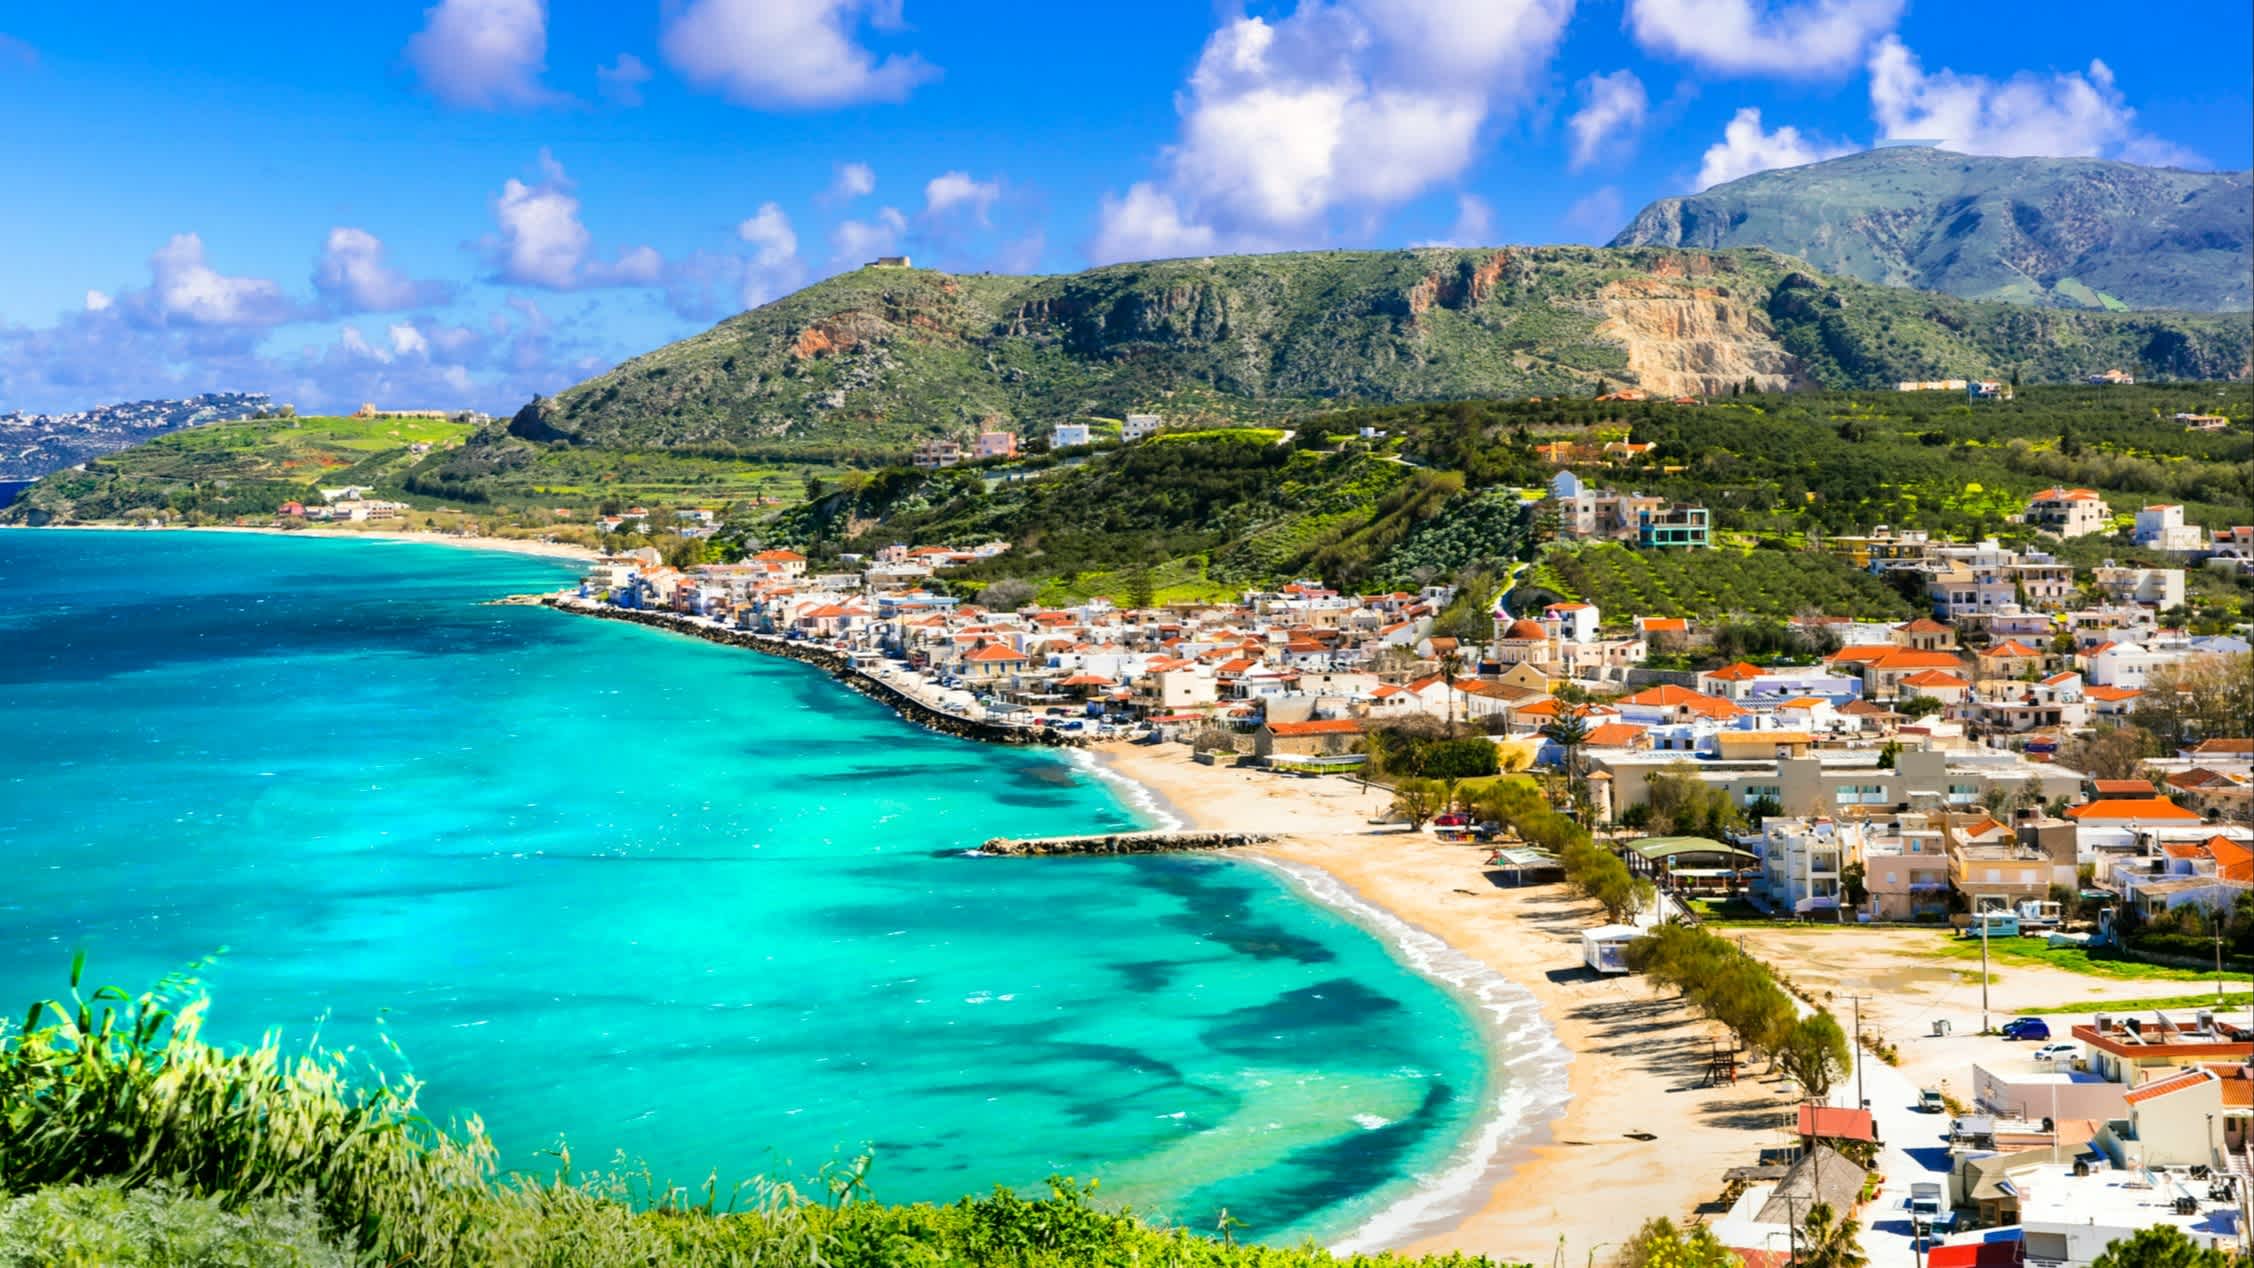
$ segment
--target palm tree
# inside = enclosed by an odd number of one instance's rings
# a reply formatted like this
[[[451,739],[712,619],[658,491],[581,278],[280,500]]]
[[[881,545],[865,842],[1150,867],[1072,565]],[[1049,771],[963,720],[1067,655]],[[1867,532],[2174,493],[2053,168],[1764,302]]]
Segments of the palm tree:
[[[1437,667],[1447,693],[1447,736],[1452,740],[1455,736],[1456,693],[1454,686],[1464,667],[1464,660],[1460,650],[1450,649],[1437,658]]]
[[[1561,749],[1561,771],[1565,777],[1569,797],[1576,808],[1584,804],[1585,772],[1583,768],[1583,750],[1589,739],[1590,729],[1581,709],[1569,704],[1562,704],[1555,718],[1542,729],[1543,736]]]
[[[1859,1222],[1852,1218],[1835,1221],[1835,1213],[1828,1203],[1816,1202],[1809,1210],[1803,1225],[1801,1249],[1795,1261],[1802,1268],[1866,1268],[1868,1261],[1858,1242]]]

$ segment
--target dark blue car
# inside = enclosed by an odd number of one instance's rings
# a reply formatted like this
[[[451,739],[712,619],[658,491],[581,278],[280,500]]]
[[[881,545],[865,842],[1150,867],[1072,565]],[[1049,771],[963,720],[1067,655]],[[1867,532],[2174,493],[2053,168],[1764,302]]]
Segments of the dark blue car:
[[[2019,1017],[2006,1022],[2001,1029],[2002,1037],[2011,1040],[2048,1040],[2051,1036],[2050,1028],[2043,1019],[2036,1017]]]

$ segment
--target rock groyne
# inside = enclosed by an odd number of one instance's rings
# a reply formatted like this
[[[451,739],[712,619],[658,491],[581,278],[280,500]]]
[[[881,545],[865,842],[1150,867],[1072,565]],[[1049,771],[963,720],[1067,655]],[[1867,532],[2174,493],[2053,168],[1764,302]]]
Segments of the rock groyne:
[[[633,610],[554,594],[543,601],[554,610],[658,628],[724,645],[800,661],[829,673],[843,685],[892,708],[907,720],[943,734],[990,743],[1076,747],[1084,743],[1080,737],[1045,727],[1032,727],[961,715],[936,706],[858,668],[850,656],[825,646],[727,627],[673,613]]]
[[[979,854],[1007,857],[1150,854],[1217,850],[1257,845],[1274,840],[1269,833],[1183,830],[1168,831],[1147,831],[1038,838],[993,838],[980,845]]]

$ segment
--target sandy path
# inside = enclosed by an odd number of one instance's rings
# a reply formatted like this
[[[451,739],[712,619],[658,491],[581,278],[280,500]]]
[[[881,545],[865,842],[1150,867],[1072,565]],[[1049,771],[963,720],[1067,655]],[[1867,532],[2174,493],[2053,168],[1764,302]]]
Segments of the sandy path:
[[[1100,754],[1116,772],[1151,789],[1193,826],[1288,833],[1261,853],[1324,870],[1364,898],[1524,986],[1571,1057],[1567,1075],[1571,1096],[1555,1121],[1495,1161],[1468,1212],[1399,1240],[1411,1251],[1457,1250],[1543,1263],[1560,1254],[1574,1264],[1610,1249],[1652,1216],[1682,1217],[1718,1195],[1725,1168],[1751,1162],[1760,1145],[1782,1143],[1779,1122],[1792,1100],[1779,1084],[1745,1076],[1734,1086],[1704,1086],[1714,1028],[1678,1003],[1654,996],[1638,978],[1596,978],[1581,967],[1578,930],[1601,921],[1594,907],[1553,884],[1510,890],[1487,877],[1484,849],[1439,843],[1427,835],[1372,831],[1368,823],[1385,799],[1342,778],[1300,779],[1195,765],[1181,747],[1113,745]]]
[[[321,528],[286,529],[225,525],[146,528],[112,524],[59,526],[21,531],[93,531],[139,533],[229,533],[325,539],[357,539],[417,543],[586,562],[599,558],[598,552],[574,544],[522,538],[483,536],[460,536],[423,532]]]

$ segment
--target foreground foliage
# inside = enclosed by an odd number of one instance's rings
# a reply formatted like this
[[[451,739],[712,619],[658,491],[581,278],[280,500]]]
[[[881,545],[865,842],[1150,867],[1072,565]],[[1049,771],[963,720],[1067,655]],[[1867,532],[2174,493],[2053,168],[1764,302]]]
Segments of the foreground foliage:
[[[476,1119],[442,1130],[418,1113],[419,1084],[316,1046],[286,1055],[272,1036],[248,1050],[225,1051],[199,1039],[205,1006],[186,975],[136,997],[110,986],[83,994],[74,963],[69,999],[36,1004],[21,1027],[0,1033],[0,1196],[0,1264],[296,1264],[799,1265],[882,1268],[898,1265],[1178,1265],[1182,1268],[1288,1268],[1345,1263],[1375,1267],[1412,1262],[1392,1255],[1338,1259],[1319,1249],[1231,1245],[1225,1234],[1242,1224],[1223,1213],[1220,1242],[1095,1205],[1094,1186],[1054,1179],[1046,1197],[1026,1198],[1005,1190],[947,1205],[884,1206],[866,1200],[867,1157],[826,1169],[805,1186],[759,1179],[726,1193],[713,1181],[694,1193],[646,1175],[576,1174],[566,1150],[550,1179],[497,1175],[494,1148]],[[1466,1268],[1487,1259],[1449,1256],[1415,1262]]]

